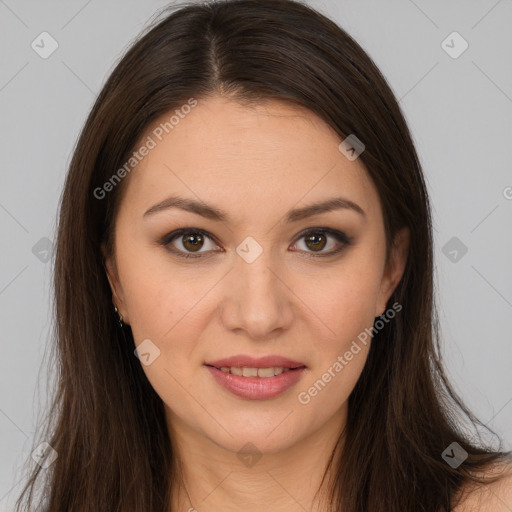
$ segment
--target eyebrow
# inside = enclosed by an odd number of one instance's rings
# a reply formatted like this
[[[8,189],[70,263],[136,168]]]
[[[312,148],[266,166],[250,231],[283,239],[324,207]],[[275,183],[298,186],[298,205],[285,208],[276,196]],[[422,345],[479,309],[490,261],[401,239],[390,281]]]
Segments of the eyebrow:
[[[220,209],[192,199],[175,196],[171,196],[149,208],[142,217],[146,217],[165,210],[173,208],[178,208],[201,216],[216,221],[225,222],[229,222],[229,215]],[[285,217],[285,223],[292,223],[316,215],[341,209],[346,209],[354,211],[366,218],[366,214],[362,208],[357,204],[343,197],[336,197],[289,211]]]

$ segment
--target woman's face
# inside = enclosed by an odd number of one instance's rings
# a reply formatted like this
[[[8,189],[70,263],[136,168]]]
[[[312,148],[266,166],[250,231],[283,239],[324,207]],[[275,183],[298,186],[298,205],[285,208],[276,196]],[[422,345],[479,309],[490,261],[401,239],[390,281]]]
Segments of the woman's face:
[[[115,227],[115,261],[106,261],[117,307],[132,330],[146,376],[166,406],[170,432],[208,440],[235,453],[249,441],[261,452],[273,453],[294,446],[320,430],[343,425],[349,396],[363,369],[371,341],[368,333],[376,317],[386,312],[386,303],[403,272],[407,242],[405,236],[386,266],[384,225],[378,194],[360,159],[350,160],[339,149],[340,137],[310,111],[273,100],[256,107],[247,107],[215,95],[183,110],[167,134],[160,123],[168,122],[172,112],[153,123],[137,144],[152,148],[130,173]],[[338,207],[324,211],[310,206],[339,199]],[[164,204],[173,197],[174,208]]]

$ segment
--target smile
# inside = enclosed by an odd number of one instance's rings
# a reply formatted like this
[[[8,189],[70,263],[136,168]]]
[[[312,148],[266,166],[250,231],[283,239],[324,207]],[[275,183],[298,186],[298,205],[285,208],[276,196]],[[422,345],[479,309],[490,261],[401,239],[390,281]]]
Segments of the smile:
[[[278,367],[259,368],[251,367],[223,367],[217,368],[226,373],[239,376],[248,377],[253,377],[268,378],[280,375],[281,374],[290,371],[290,368]]]

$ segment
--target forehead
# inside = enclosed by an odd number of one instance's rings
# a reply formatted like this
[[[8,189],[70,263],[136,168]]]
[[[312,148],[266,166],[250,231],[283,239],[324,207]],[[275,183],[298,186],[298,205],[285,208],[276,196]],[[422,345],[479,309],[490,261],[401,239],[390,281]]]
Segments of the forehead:
[[[248,215],[282,209],[342,195],[356,202],[370,214],[375,211],[378,195],[360,159],[349,161],[338,149],[341,139],[331,127],[309,110],[286,102],[271,100],[261,104],[249,106],[217,96],[199,100],[193,108],[180,110],[179,106],[154,121],[143,133],[136,148],[151,139],[153,147],[131,172],[124,202],[141,215],[152,205],[170,195],[178,195],[218,205],[228,212],[243,210]]]

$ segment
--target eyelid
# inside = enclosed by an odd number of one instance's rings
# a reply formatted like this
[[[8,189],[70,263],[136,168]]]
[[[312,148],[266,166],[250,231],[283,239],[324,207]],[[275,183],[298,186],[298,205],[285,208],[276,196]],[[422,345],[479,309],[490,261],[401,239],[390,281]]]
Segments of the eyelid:
[[[297,234],[293,242],[293,246],[302,238],[311,233],[327,235],[333,237],[341,246],[336,249],[325,252],[304,251],[300,250],[294,252],[304,253],[308,257],[324,257],[333,256],[339,253],[346,247],[352,245],[353,237],[348,236],[345,232],[331,228],[319,226],[313,226],[305,229]],[[212,252],[224,252],[224,249],[212,251],[211,250],[194,253],[182,251],[174,247],[171,250],[172,243],[176,238],[188,233],[197,233],[213,241],[216,245],[220,246],[216,238],[208,232],[200,228],[188,227],[177,229],[163,236],[157,243],[163,246],[170,252],[180,257],[187,258],[198,258],[205,257]]]

